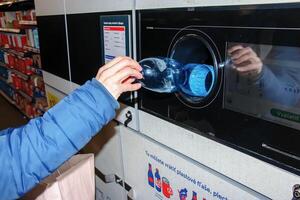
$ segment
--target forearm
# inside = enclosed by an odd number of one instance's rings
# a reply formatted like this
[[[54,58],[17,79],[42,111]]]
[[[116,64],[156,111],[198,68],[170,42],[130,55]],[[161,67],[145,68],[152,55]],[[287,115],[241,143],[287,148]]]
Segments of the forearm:
[[[4,161],[4,168],[9,169],[5,172],[0,172],[0,190],[4,198],[11,199],[16,198],[25,193],[42,179],[50,174],[59,166],[79,150],[107,123],[114,117],[116,108],[118,108],[118,104],[108,92],[95,79],[87,83],[64,99],[57,105],[48,111],[43,117],[32,120],[25,126],[20,128],[7,130],[8,134],[1,136],[0,141],[1,157]],[[10,184],[4,183],[8,181]]]

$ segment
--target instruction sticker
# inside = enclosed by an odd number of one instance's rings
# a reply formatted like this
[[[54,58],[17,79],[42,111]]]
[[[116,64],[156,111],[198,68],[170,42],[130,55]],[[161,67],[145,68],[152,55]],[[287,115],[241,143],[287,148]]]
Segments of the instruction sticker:
[[[128,15],[115,15],[111,16],[101,16],[100,19],[102,36],[101,34],[102,41],[101,39],[102,47],[102,56],[104,63],[106,63],[118,56],[131,56],[130,37],[130,16]]]

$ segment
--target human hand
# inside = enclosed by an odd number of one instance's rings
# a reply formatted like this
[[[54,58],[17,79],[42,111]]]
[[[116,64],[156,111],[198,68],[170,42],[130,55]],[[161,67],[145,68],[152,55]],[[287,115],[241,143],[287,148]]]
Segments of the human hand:
[[[248,47],[244,47],[241,45],[237,45],[228,49],[229,56],[230,56],[235,69],[236,69],[239,74],[244,75],[250,75],[253,77],[255,77],[260,74],[262,70],[263,64],[261,60],[253,50],[252,48]]]
[[[142,69],[140,65],[135,61],[132,59],[128,57],[117,57],[99,69],[96,78],[99,82],[103,84],[106,89],[110,92],[115,99],[119,99],[117,98],[124,92],[137,90],[141,88],[141,84],[139,83],[132,83],[137,79],[142,79],[143,77],[141,73]]]

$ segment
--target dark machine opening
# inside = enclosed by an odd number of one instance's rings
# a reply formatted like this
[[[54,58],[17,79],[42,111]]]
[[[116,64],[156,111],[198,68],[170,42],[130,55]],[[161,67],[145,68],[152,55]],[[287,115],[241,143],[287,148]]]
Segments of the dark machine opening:
[[[218,93],[221,83],[221,69],[217,66],[219,66],[219,54],[213,43],[208,37],[204,38],[201,34],[203,33],[197,31],[183,30],[174,37],[173,42],[170,47],[169,53],[169,57],[183,64],[183,66],[190,63],[200,64],[204,64],[208,66],[213,66],[213,70],[206,76],[205,80],[205,87],[208,92],[207,96],[203,97],[196,96],[192,96],[185,93],[179,92],[176,95],[179,100],[186,105],[193,108],[201,108],[206,106],[210,104],[214,99]],[[200,78],[195,81],[200,81],[201,75],[194,74]],[[188,32],[195,32],[193,33],[186,33]]]

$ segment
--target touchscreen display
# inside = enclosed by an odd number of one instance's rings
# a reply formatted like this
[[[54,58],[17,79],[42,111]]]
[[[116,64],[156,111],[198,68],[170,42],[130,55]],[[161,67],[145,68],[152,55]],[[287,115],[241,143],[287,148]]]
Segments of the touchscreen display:
[[[239,43],[227,43],[226,54],[228,63],[225,67],[225,71],[224,108],[250,115],[287,126],[300,130],[300,48],[296,47],[265,45]]]
[[[107,63],[113,59],[118,56],[131,56],[131,48],[130,25],[130,16],[128,15],[106,15],[100,17],[101,35],[102,57],[104,62]]]

